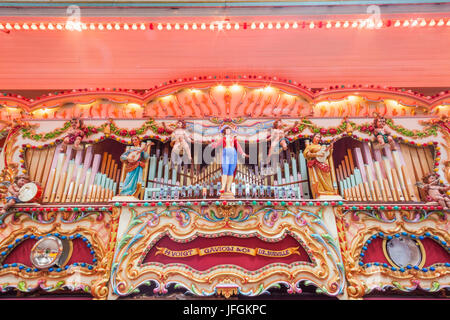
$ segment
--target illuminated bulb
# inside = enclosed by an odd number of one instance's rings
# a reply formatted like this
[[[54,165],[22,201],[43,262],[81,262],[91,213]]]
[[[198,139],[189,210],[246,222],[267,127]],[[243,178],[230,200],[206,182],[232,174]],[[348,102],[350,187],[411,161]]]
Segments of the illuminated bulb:
[[[5,27],[7,28],[5,29],[11,30],[12,29],[12,25],[11,27],[10,23],[7,23]]]
[[[350,22],[346,21],[345,22],[343,25],[344,29],[345,28],[349,27],[349,23]]]
[[[141,23],[140,28],[141,30],[145,30],[146,29],[145,24]]]
[[[218,26],[218,30],[223,30],[223,24],[222,23],[218,23],[217,28]]]
[[[371,28],[370,29],[374,28],[374,22],[371,20],[369,20],[367,24],[367,28]]]
[[[268,24],[268,29],[272,29],[273,28],[273,24],[271,23]]]
[[[327,21],[326,28],[328,28],[328,29],[332,27],[332,25],[329,21],[328,23]]]
[[[132,27],[133,30],[137,30],[137,25],[135,24],[133,24]]]
[[[31,29],[36,30],[37,30],[37,26],[34,24],[32,24],[31,27]],[[8,29],[8,24],[6,26]]]
[[[104,28],[103,24],[100,23],[98,26],[99,31],[100,30],[103,30]],[[134,27],[136,27],[135,24]]]
[[[239,28],[239,23],[235,23],[235,27],[234,25],[235,30],[238,30]]]
[[[405,20],[403,24],[404,27],[410,26],[408,25],[410,24],[408,20]]]
[[[180,29],[180,27],[178,23],[175,24],[175,29],[178,30]]]
[[[39,26],[39,29],[44,30],[47,28],[45,26],[42,22]]]
[[[108,23],[106,27],[108,30],[111,30],[112,28],[111,24]]]
[[[95,30],[95,24],[91,23],[89,27],[91,31],[92,30]]]
[[[56,27],[58,30],[62,30],[63,28],[62,24],[59,24],[59,22],[56,26]]]
[[[313,29],[314,28],[314,24],[312,21],[309,26],[310,29]]]
[[[4,30],[6,28],[3,26],[4,25],[0,23],[0,30]]]
[[[443,26],[444,24],[443,18],[442,20],[441,18],[437,24],[439,26]]]
[[[358,26],[358,22],[356,21],[355,20],[352,24],[352,28],[356,28]]]
[[[171,30],[172,28],[169,22],[166,27],[167,30]]]
[[[264,28],[264,23],[261,22],[259,25],[259,28],[262,29]]]
[[[129,26],[126,22],[123,27],[124,30],[129,30]]]
[[[164,27],[160,24],[158,24],[157,27],[158,30],[162,30],[163,28]]]
[[[289,28],[289,23],[286,22],[284,25],[284,28],[287,29]]]
[[[14,26],[14,29],[19,30],[21,29],[20,25],[18,25],[17,22]]]
[[[231,90],[233,91],[237,91],[241,89],[241,87],[239,85],[235,84],[231,86]]]
[[[296,29],[298,28],[298,25],[295,21],[292,26],[295,30]]]
[[[448,26],[450,26],[450,19],[449,19],[446,24]]]
[[[195,22],[192,26],[193,31],[194,30],[198,30],[196,29],[198,28],[196,23]]]
[[[81,27],[83,30],[87,30],[87,26],[84,22],[83,24],[82,22]]]
[[[232,29],[231,28],[231,24],[229,23],[227,23],[226,28],[228,30]]]
[[[276,25],[276,29],[280,29],[281,28],[281,24],[278,22]]]
[[[251,29],[256,29],[256,24],[254,23],[251,24]]]
[[[399,20],[397,20],[394,25],[394,27],[399,27],[401,24]]]
[[[206,27],[205,23],[202,23],[201,25],[201,29],[204,30],[206,29]]]
[[[212,22],[210,25],[210,30],[214,30],[214,25]]]
[[[418,21],[417,20],[413,20],[411,24],[412,27],[414,27],[418,25]]]
[[[377,24],[377,26],[375,27],[379,28],[383,27],[383,22],[381,19]]]
[[[425,20],[422,20],[420,24],[421,27],[427,26],[425,25],[427,24]]]
[[[429,23],[429,26],[434,26],[436,23],[433,18]]]
[[[336,22],[335,26],[336,28],[340,28],[341,27],[341,23],[339,21],[337,22]]]
[[[26,30],[29,30],[29,26],[25,23],[26,24],[23,24],[22,28]],[[0,29],[2,29],[1,26]],[[50,30],[50,27],[49,28]]]
[[[224,90],[224,86],[222,85],[218,85],[216,88],[217,90],[222,91]]]
[[[186,22],[183,27],[184,30],[188,30],[189,28],[188,24]]]
[[[115,28],[116,30],[120,30],[120,25],[119,24],[115,24]]]

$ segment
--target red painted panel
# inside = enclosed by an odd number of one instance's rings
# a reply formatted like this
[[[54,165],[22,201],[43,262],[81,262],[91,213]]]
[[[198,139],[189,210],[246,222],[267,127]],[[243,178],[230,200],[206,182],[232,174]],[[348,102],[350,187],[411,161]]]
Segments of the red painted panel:
[[[31,263],[30,256],[32,247],[36,244],[37,240],[35,239],[26,239],[16,246],[7,256],[3,262],[3,264],[10,264],[15,263],[22,264],[26,266],[33,267],[33,264]]]
[[[165,264],[174,263],[180,263],[188,265],[197,270],[202,271],[217,265],[226,264],[236,265],[252,271],[271,263],[285,263],[287,264],[299,261],[311,262],[308,255],[298,242],[292,236],[287,236],[281,241],[274,243],[266,242],[256,237],[246,238],[240,238],[228,236],[217,238],[209,238],[199,237],[188,243],[179,243],[172,240],[166,235],[156,243],[150,250],[143,261],[144,264],[150,262],[157,262]],[[279,251],[291,247],[299,247],[298,251],[301,255],[295,254],[285,257],[277,257],[253,256],[245,254],[233,253],[218,253],[201,256],[196,255],[188,257],[178,258],[169,257],[162,254],[156,255],[157,247],[162,247],[177,251],[186,250],[193,248],[204,248],[221,245],[222,246],[228,246],[232,245],[253,248],[260,248]]]
[[[426,259],[424,267],[428,267],[436,263],[446,263],[450,262],[450,254],[439,244],[435,241],[431,239],[427,238],[423,239],[425,240],[421,240],[422,243],[426,254]]]

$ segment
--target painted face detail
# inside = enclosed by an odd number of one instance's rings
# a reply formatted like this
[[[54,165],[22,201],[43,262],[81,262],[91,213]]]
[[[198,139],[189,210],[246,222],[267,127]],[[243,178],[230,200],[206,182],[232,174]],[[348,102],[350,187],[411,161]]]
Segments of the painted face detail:
[[[17,184],[20,188],[21,187],[27,183],[28,183],[28,180],[24,178],[20,178],[19,180],[18,178]]]
[[[138,145],[140,141],[137,137],[133,137],[132,140],[133,143],[136,147]]]
[[[313,143],[316,144],[320,143],[321,139],[321,136],[319,135],[315,135],[313,139]]]

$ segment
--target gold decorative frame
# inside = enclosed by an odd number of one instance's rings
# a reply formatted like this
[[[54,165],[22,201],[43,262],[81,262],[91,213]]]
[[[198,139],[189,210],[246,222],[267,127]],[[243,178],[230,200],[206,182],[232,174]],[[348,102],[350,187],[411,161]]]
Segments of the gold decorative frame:
[[[227,297],[237,293],[250,296],[260,295],[271,287],[282,283],[287,286],[290,293],[301,293],[299,283],[303,281],[318,287],[317,292],[340,297],[344,294],[344,273],[337,239],[328,231],[333,227],[327,224],[331,221],[323,217],[332,215],[331,209],[319,207],[312,209],[297,207],[271,208],[259,206],[248,207],[238,206],[215,207],[211,206],[203,208],[194,206],[170,209],[160,208],[149,209],[143,208],[122,208],[118,239],[114,257],[110,283],[110,299],[128,295],[137,290],[140,285],[153,283],[157,284],[154,293],[167,294],[167,286],[173,283],[184,288],[191,294],[202,296],[221,294]],[[220,242],[220,236],[230,235],[237,236],[258,236],[274,242],[288,233],[298,239],[314,263],[292,263],[288,265],[280,263],[274,263],[266,266],[257,271],[250,271],[231,265],[222,265],[200,272],[181,264],[160,265],[150,263],[140,264],[151,246],[165,234],[175,239],[185,241],[200,234],[216,237]]]

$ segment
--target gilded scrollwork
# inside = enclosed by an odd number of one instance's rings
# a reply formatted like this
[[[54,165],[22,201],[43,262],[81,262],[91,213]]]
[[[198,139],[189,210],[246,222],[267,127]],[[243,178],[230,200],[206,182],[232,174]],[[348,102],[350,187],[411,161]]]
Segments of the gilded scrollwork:
[[[4,290],[15,289],[24,292],[30,292],[39,288],[49,292],[63,289],[75,291],[81,290],[92,295],[97,298],[107,298],[107,281],[99,282],[98,279],[105,279],[105,275],[108,271],[108,266],[112,258],[112,252],[108,257],[108,247],[111,240],[110,235],[110,217],[108,213],[102,212],[102,219],[98,220],[99,215],[87,214],[74,220],[66,220],[63,212],[45,212],[45,217],[41,219],[24,212],[20,211],[5,217],[5,227],[0,240],[0,249],[2,253],[2,260],[6,259],[11,251],[23,241],[27,239],[38,239],[45,236],[52,235],[71,240],[80,238],[91,251],[93,264],[85,263],[74,263],[59,269],[39,269],[17,263],[3,266],[0,270],[0,283]]]
[[[447,213],[437,210],[393,210],[381,213],[380,210],[344,210],[340,207],[336,212],[337,227],[339,236],[339,240],[345,266],[347,282],[347,293],[350,298],[358,299],[376,290],[384,290],[391,288],[403,291],[412,291],[419,287],[427,291],[434,292],[437,287],[441,288],[450,287],[449,275],[449,267],[439,263],[427,268],[417,267],[399,268],[399,266],[376,262],[365,263],[361,260],[370,242],[377,238],[391,239],[405,235],[412,239],[423,239],[428,237],[445,246],[449,241]]]
[[[323,220],[323,207],[309,210],[299,207],[262,207],[228,206],[215,208],[210,206],[206,212],[202,207],[191,206],[168,210],[155,208],[150,210],[138,208],[121,209],[130,211],[130,218],[123,233],[119,236],[114,256],[110,282],[112,296],[125,296],[135,291],[140,284],[150,281],[156,283],[157,292],[163,293],[169,284],[175,283],[193,294],[205,296],[215,294],[243,294],[253,296],[265,292],[273,286],[283,282],[288,288],[288,292],[295,293],[302,292],[298,284],[308,281],[317,287],[317,291],[325,294],[338,296],[343,294],[345,273],[337,240],[333,238]],[[269,264],[260,271],[250,271],[236,265],[220,265],[220,268],[213,267],[203,271],[199,271],[183,263],[167,265],[155,262],[143,263],[143,259],[161,237],[168,236],[175,241],[187,243],[199,236],[217,238],[219,243],[222,236],[244,237],[255,236],[266,241],[274,242],[282,240],[287,235],[294,237],[305,250],[311,262],[297,262],[288,264],[278,263]],[[223,279],[230,279],[236,290],[224,290]]]

